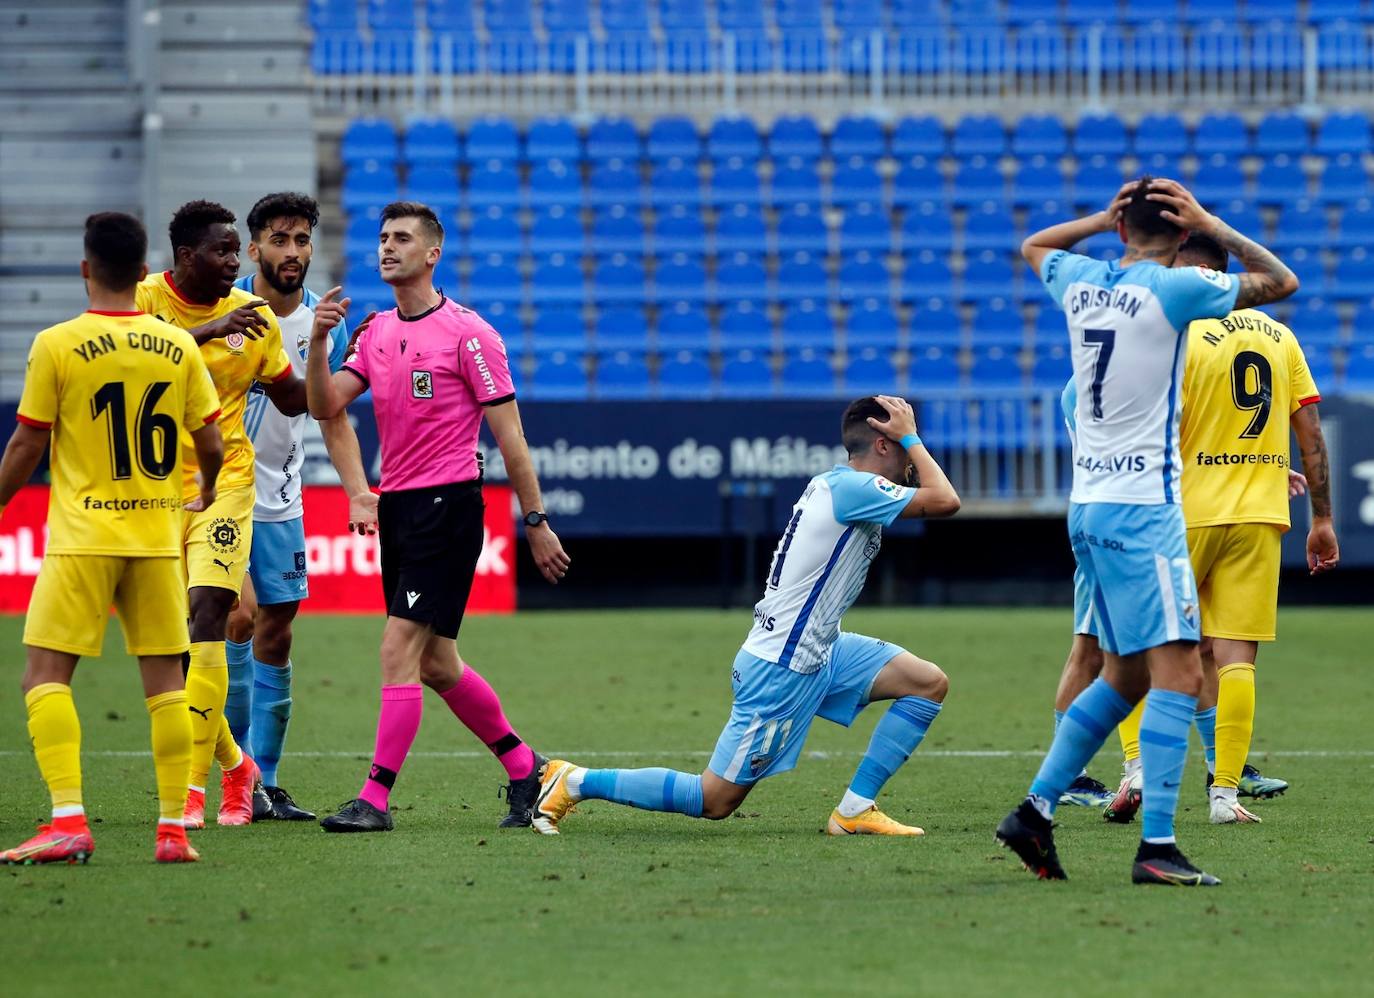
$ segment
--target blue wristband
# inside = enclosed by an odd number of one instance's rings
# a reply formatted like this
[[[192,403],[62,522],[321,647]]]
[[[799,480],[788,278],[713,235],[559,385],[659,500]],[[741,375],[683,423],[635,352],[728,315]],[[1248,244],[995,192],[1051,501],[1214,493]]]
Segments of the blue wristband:
[[[899,442],[904,450],[910,450],[911,447],[922,444],[921,438],[915,433],[911,433],[902,437]]]

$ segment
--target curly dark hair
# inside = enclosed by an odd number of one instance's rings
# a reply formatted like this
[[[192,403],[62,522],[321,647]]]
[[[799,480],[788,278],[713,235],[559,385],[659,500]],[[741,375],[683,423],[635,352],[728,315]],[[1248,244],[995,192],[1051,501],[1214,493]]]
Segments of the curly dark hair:
[[[173,215],[169,228],[169,233],[173,252],[182,247],[196,248],[202,242],[211,226],[217,224],[233,225],[236,221],[234,213],[222,205],[214,202],[202,200],[194,200],[182,205]]]
[[[319,206],[314,198],[300,192],[278,192],[264,196],[255,203],[247,216],[246,222],[249,238],[255,240],[264,233],[270,222],[276,219],[304,219],[312,230],[319,224]]]
[[[879,433],[868,424],[868,418],[872,417],[881,422],[887,422],[890,417],[888,413],[873,395],[853,400],[847,407],[842,417],[841,429],[842,441],[848,454],[852,456],[863,452],[870,448]]]
[[[147,251],[147,233],[141,222],[132,215],[119,212],[103,212],[90,215],[85,221],[84,242],[85,258],[89,265],[92,278],[101,286],[113,291],[126,291],[138,282]]]
[[[1154,178],[1148,174],[1139,179],[1128,203],[1123,212],[1124,221],[1128,231],[1147,236],[1170,235],[1177,236],[1182,231],[1171,221],[1163,217],[1163,212],[1172,210],[1168,204],[1148,199]]]

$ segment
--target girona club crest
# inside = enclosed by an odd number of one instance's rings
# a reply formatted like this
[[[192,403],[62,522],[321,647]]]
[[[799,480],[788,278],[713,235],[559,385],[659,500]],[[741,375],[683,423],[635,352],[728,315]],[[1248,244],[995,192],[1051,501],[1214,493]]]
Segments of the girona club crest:
[[[226,343],[229,348],[236,350],[242,349],[244,342],[244,338],[241,333],[236,332],[226,335]]]

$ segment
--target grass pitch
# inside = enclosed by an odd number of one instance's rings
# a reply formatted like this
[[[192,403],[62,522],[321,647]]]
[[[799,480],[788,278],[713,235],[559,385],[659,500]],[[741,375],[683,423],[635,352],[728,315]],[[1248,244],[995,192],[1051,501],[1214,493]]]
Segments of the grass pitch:
[[[1200,756],[1190,757],[1179,823],[1183,848],[1226,883],[1210,892],[1132,887],[1128,873],[1139,827],[1106,826],[1096,812],[1061,808],[1059,841],[1070,882],[1038,884],[992,841],[993,826],[1023,793],[1052,731],[1051,700],[1068,641],[1067,611],[856,610],[847,627],[890,639],[939,662],[951,676],[950,700],[920,751],[888,787],[881,805],[928,830],[924,840],[828,839],[822,825],[847,784],[881,705],[847,731],[818,720],[797,771],[762,783],[735,818],[713,823],[589,802],[567,820],[560,838],[497,831],[503,772],[434,697],[393,798],[397,829],[389,835],[327,836],[311,823],[196,832],[201,864],[163,869],[151,863],[156,808],[141,690],[113,628],[106,660],[84,662],[75,686],[84,735],[86,799],[98,847],[89,867],[0,868],[0,957],[9,994],[452,994],[531,993],[1082,994],[1204,987],[1209,980],[1255,994],[1350,995],[1368,988],[1374,904],[1374,825],[1368,800],[1374,765],[1368,610],[1284,611],[1280,644],[1262,651],[1255,760],[1294,785],[1285,799],[1255,804],[1262,826],[1217,828],[1207,823]],[[747,613],[648,611],[613,613],[535,613],[467,621],[461,650],[496,685],[517,728],[534,746],[592,766],[666,765],[699,772],[729,709],[729,665],[748,624]],[[295,714],[281,779],[301,803],[322,813],[355,794],[369,757],[377,707],[375,649],[381,618],[306,617],[297,624]],[[18,678],[20,620],[0,619],[12,677],[0,687],[0,840],[17,844],[48,811],[28,745]],[[1119,764],[1113,739],[1090,770],[1114,785]]]

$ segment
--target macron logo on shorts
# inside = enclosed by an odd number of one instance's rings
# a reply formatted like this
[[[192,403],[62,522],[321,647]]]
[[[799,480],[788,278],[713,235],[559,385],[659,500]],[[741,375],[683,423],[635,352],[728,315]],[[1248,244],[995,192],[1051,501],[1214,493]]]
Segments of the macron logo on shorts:
[[[408,608],[413,608],[422,593],[411,591],[407,591],[406,596],[408,604]]]

